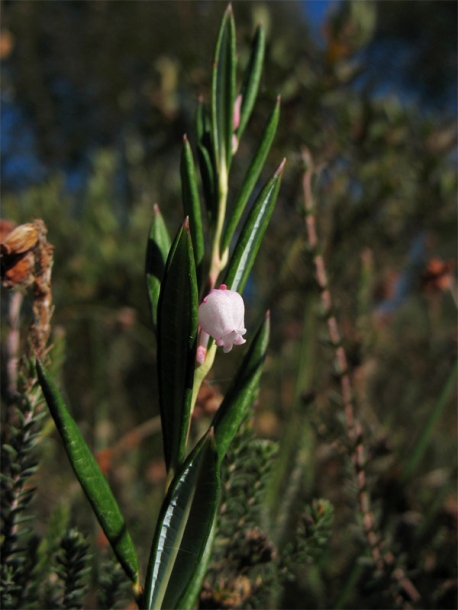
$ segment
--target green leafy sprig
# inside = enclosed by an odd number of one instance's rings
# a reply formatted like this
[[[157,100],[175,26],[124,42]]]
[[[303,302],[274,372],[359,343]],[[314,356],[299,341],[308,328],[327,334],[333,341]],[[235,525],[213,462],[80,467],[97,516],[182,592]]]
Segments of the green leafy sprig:
[[[221,487],[220,466],[240,425],[256,396],[268,345],[270,323],[268,313],[253,338],[222,404],[206,432],[194,448],[189,443],[190,420],[200,385],[212,366],[216,351],[215,343],[204,339],[198,326],[198,299],[214,287],[225,269],[224,281],[229,289],[242,292],[252,268],[277,198],[285,161],[281,163],[250,205],[250,200],[268,155],[279,120],[279,98],[275,104],[259,146],[248,169],[239,194],[234,197],[234,205],[228,210],[231,163],[253,109],[259,87],[266,38],[261,27],[256,30],[249,60],[238,96],[236,91],[237,69],[235,23],[230,4],[224,15],[218,37],[213,65],[210,110],[200,101],[196,117],[197,155],[208,223],[208,233],[204,227],[199,185],[191,144],[184,135],[181,163],[182,198],[185,219],[172,242],[158,206],[154,208],[146,255],[146,280],[157,347],[159,398],[167,479],[167,488],[152,543],[144,589],[141,589],[136,552],[120,509],[102,472],[63,401],[58,389],[41,362],[37,361],[37,372],[47,402],[75,473],[122,567],[133,583],[134,592],[141,608],[189,608],[194,606],[210,556]],[[206,353],[202,360],[196,361],[197,344]],[[232,236],[238,231],[239,237],[231,251]],[[240,224],[246,210],[246,220]]]
[[[56,557],[58,565],[56,572],[63,585],[63,594],[62,601],[59,607],[66,610],[83,608],[83,598],[85,591],[84,577],[89,571],[88,563],[89,557],[87,553],[88,545],[79,531],[75,529],[71,529],[66,532],[61,541],[60,550]]]
[[[2,461],[1,488],[2,543],[0,595],[3,608],[19,608],[26,593],[29,574],[33,566],[33,556],[30,551],[31,516],[27,514],[27,508],[34,495],[35,488],[30,481],[38,466],[35,450],[40,437],[44,412],[40,412],[39,407],[42,400],[37,383],[32,383],[27,391],[18,395],[17,405],[12,407],[11,419],[2,431]]]

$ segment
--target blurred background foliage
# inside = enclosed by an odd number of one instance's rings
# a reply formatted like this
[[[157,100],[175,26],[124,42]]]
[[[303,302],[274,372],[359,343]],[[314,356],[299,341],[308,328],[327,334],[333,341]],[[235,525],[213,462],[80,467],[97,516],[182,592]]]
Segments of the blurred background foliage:
[[[302,214],[301,145],[310,148],[318,170],[315,183],[319,232],[365,434],[368,455],[367,474],[384,540],[421,594],[420,608],[456,608],[456,344],[456,3],[426,0],[419,2],[332,2],[319,29],[312,26],[302,2],[234,2],[240,65],[247,63],[250,38],[259,20],[266,26],[268,43],[261,97],[233,165],[233,185],[236,192],[277,94],[282,95],[282,117],[266,172],[270,173],[284,155],[288,160],[279,200],[246,293],[248,330],[266,308],[272,309],[272,341],[254,421],[257,436],[280,442],[276,463],[269,472],[263,510],[281,522],[283,530],[269,535],[285,545],[294,543],[296,532],[310,523],[313,500],[322,496],[332,503],[335,515],[329,542],[319,560],[306,551],[274,601],[278,608],[392,608],[391,583],[375,582],[356,514],[354,490],[339,443],[343,433],[337,381],[320,316],[311,256],[306,247]],[[144,281],[144,256],[153,203],[159,204],[173,234],[182,220],[179,162],[183,132],[192,140],[198,96],[209,97],[211,59],[224,4],[198,0],[170,2],[4,1],[0,50],[2,62],[2,216],[19,223],[42,217],[54,247],[54,358],[62,363],[62,382],[68,403],[108,474],[145,563],[163,486],[155,371],[155,348]],[[94,533],[92,562],[104,554],[104,546],[51,426],[40,446],[42,462],[34,506],[36,534],[48,536],[63,506],[72,507],[67,519]],[[220,564],[219,597],[202,602],[204,607],[242,607],[256,604],[253,582],[243,580],[248,572]],[[237,351],[218,361],[197,409],[196,427],[216,406],[241,356]],[[231,578],[238,595],[221,592]]]

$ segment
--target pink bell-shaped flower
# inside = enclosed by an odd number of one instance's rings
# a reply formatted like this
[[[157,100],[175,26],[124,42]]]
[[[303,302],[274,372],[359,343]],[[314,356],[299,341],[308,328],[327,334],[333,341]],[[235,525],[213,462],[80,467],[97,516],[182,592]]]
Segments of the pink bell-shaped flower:
[[[198,310],[199,324],[204,332],[213,337],[217,346],[222,346],[225,353],[231,351],[233,345],[240,345],[246,342],[242,335],[246,333],[244,326],[244,314],[245,310],[243,298],[239,293],[227,289],[226,285],[222,284],[219,289],[214,289],[205,297]]]

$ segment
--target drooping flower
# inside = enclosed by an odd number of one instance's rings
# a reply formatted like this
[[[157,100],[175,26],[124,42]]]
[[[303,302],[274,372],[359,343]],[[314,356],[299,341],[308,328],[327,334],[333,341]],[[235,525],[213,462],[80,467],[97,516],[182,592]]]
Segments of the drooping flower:
[[[247,341],[242,337],[246,332],[244,325],[244,316],[245,308],[242,296],[238,293],[232,290],[228,290],[226,285],[222,284],[219,289],[213,289],[204,299],[199,308],[199,324],[204,332],[213,337],[217,346],[222,346],[225,353],[231,351],[233,345],[241,345]]]

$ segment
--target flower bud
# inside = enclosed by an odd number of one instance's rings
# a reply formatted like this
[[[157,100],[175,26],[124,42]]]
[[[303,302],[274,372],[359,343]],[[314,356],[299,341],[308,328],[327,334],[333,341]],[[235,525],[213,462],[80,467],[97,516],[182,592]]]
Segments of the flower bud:
[[[243,95],[239,94],[236,99],[234,104],[233,121],[233,128],[234,132],[232,135],[232,154],[235,154],[238,148],[238,139],[236,133],[235,133],[238,128],[240,123],[241,115],[242,96]]]
[[[236,99],[234,105],[233,124],[233,128],[235,132],[239,126],[240,122],[241,114],[242,96],[243,95],[239,94]]]
[[[222,284],[219,289],[213,289],[205,298],[199,307],[199,323],[203,331],[213,337],[217,346],[222,346],[225,353],[231,351],[233,345],[240,345],[246,342],[242,335],[246,333],[244,326],[244,313],[245,309],[243,299],[239,293],[227,289],[226,285]]]

